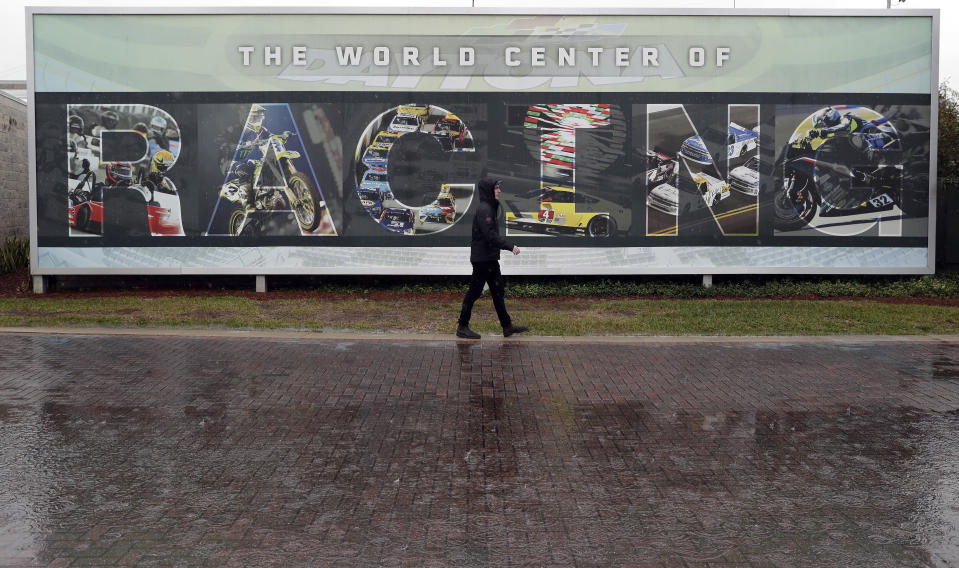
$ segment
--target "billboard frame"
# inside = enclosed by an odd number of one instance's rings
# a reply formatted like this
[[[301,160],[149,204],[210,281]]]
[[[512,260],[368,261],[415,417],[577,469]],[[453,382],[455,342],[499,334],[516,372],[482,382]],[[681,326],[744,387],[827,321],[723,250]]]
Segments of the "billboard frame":
[[[222,8],[128,8],[92,7],[74,8],[27,6],[26,11],[27,70],[30,269],[35,277],[63,275],[244,275],[423,274],[417,267],[352,266],[342,267],[272,267],[232,268],[210,267],[148,268],[140,267],[60,267],[39,265],[38,229],[36,97],[33,16],[48,15],[314,15],[507,15],[626,16],[676,16],[675,10],[665,9],[597,9],[586,11],[577,9],[483,8],[344,8],[340,7]],[[721,266],[670,266],[657,269],[599,270],[594,268],[584,272],[573,270],[550,270],[549,274],[589,275],[732,274],[931,274],[935,272],[936,220],[937,200],[938,98],[940,16],[938,9],[866,10],[843,9],[839,10],[780,9],[760,10],[698,9],[685,12],[682,17],[738,16],[819,17],[914,17],[931,18],[930,104],[930,131],[929,214],[927,224],[926,266],[888,267],[837,266],[813,267],[727,265]],[[378,250],[436,250],[442,253],[468,258],[468,247],[406,247],[390,246],[374,248]],[[544,273],[535,264],[504,259],[504,273],[539,275]],[[443,274],[469,274],[469,264],[450,266]],[[527,258],[536,254],[536,246],[524,246]],[[643,247],[591,247],[597,250],[647,248]],[[564,247],[547,247],[553,251],[564,251]],[[271,247],[238,247],[233,248],[267,249]],[[733,245],[716,248],[737,249]],[[808,248],[838,248],[828,246]]]

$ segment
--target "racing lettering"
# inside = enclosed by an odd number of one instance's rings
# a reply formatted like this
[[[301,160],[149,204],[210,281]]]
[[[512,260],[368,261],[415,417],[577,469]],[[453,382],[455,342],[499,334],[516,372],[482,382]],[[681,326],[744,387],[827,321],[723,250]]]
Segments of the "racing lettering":
[[[903,119],[895,124],[875,109],[858,105],[831,105],[816,108],[799,123],[783,148],[781,166],[777,168],[776,198],[773,202],[774,224],[777,233],[812,230],[822,234],[847,237],[872,232],[881,236],[902,236],[904,217],[927,215],[928,201],[917,198],[904,183],[908,178],[904,166],[903,136],[898,127],[914,128],[910,121]]]
[[[611,108],[609,104],[542,104],[528,107],[524,121],[524,128],[539,129],[540,196],[539,210],[534,214],[515,210],[506,214],[507,234],[524,234],[547,231],[594,237],[606,237],[614,234],[616,225],[609,212],[591,212],[577,211],[576,204],[580,202],[576,194],[576,130],[605,128],[610,126]]]
[[[415,166],[437,161],[435,156],[415,155],[405,158],[402,175],[390,171],[390,156],[398,151],[413,152],[441,152],[450,166],[456,165],[467,172],[454,171],[456,176],[475,180],[472,170],[463,159],[476,153],[472,135],[464,121],[453,112],[435,105],[407,104],[391,108],[370,121],[358,142],[355,157],[355,191],[360,204],[380,227],[397,234],[410,235],[431,234],[445,230],[458,222],[469,208],[475,189],[473,183],[451,183],[449,171]],[[415,192],[425,187],[427,192],[413,195],[407,185],[416,184]],[[400,141],[407,136],[411,143]]]
[[[250,105],[232,156],[218,191],[219,196],[206,230],[206,235],[223,235],[248,237],[269,236],[320,236],[337,235],[320,186],[289,103],[265,103]]]
[[[164,110],[150,105],[136,104],[111,105],[89,104],[67,104],[68,188],[68,219],[70,236],[84,237],[108,234],[112,236],[184,236],[181,218],[180,202],[176,187],[168,174],[177,161],[180,149],[180,129],[172,116]]]
[[[678,236],[681,219],[694,216],[697,209],[706,208],[722,234],[728,236],[754,236],[758,234],[759,154],[759,105],[728,105],[724,127],[709,127],[701,134],[687,112],[693,107],[701,117],[705,106],[689,107],[682,105],[649,105],[647,115],[647,138],[646,193],[647,236]],[[722,152],[716,150],[725,147],[726,174],[721,174],[715,160]],[[694,229],[698,225],[693,217],[689,226]]]

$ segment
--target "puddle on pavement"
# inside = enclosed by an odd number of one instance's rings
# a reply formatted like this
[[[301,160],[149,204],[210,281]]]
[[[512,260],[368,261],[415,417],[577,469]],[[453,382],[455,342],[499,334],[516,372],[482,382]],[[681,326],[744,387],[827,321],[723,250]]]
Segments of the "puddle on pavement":
[[[939,567],[959,565],[959,412],[932,412],[869,399],[869,406],[842,403],[806,411],[772,403],[758,410],[730,407],[686,408],[655,398],[625,399],[596,369],[611,369],[617,360],[600,353],[586,366],[562,348],[531,358],[525,346],[466,344],[422,353],[398,350],[369,363],[366,350],[332,345],[311,354],[311,363],[337,366],[335,380],[311,372],[248,372],[249,361],[212,356],[186,365],[175,350],[165,362],[178,372],[163,376],[162,365],[140,364],[144,352],[130,354],[137,376],[92,384],[72,377],[50,386],[50,397],[0,407],[0,557],[13,565],[46,565],[74,557],[93,565],[459,565],[629,565],[634,563],[804,566]],[[556,369],[585,373],[587,393],[572,394]],[[941,357],[931,367],[948,374],[957,368],[952,358]],[[668,377],[673,392],[686,387],[682,377]]]
[[[939,380],[959,380],[959,363],[951,359],[943,357],[939,357],[933,363],[932,378]]]
[[[416,404],[354,405],[347,411],[304,406],[240,411],[220,404],[163,408],[50,405],[31,412],[8,408],[0,412],[0,434],[1,546],[45,563],[77,553],[77,547],[138,546],[160,563],[198,563],[227,546],[249,561],[256,557],[251,543],[229,538],[230,528],[244,513],[252,516],[258,541],[272,550],[285,550],[322,528],[327,540],[311,544],[331,553],[349,537],[329,532],[336,526],[358,526],[364,538],[392,542],[421,525],[436,536],[483,548],[490,563],[509,565],[507,552],[489,548],[487,542],[535,541],[561,530],[569,557],[589,549],[601,563],[625,560],[614,551],[641,550],[650,561],[736,558],[801,566],[827,558],[872,566],[946,566],[959,561],[959,416],[904,409],[837,408],[834,412],[755,411],[659,411],[644,403],[584,405],[558,397],[528,398],[500,391],[502,383],[477,380],[465,401],[441,407]],[[447,558],[446,551],[407,541],[415,557],[425,562]],[[166,537],[146,538],[145,534],[170,534],[175,519],[177,537],[203,545],[185,548]],[[287,524],[306,510],[311,523],[298,527]]]

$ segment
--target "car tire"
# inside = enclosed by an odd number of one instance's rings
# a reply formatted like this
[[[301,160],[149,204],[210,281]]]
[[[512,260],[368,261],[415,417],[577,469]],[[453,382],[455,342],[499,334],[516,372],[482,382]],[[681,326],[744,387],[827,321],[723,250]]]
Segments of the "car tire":
[[[89,204],[82,204],[77,208],[76,215],[76,227],[80,230],[86,232],[90,232],[91,209]]]
[[[586,227],[586,236],[591,237],[610,237],[615,229],[615,224],[608,215],[597,215],[590,219]]]

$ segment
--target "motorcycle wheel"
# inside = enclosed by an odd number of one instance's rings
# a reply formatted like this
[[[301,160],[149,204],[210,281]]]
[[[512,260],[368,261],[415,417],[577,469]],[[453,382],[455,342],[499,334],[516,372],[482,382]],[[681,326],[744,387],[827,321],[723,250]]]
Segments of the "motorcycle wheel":
[[[233,210],[230,217],[228,226],[229,234],[232,236],[238,236],[243,233],[243,229],[250,223],[246,223],[246,212],[244,208],[240,207]]]
[[[286,190],[291,193],[290,202],[295,216],[302,230],[310,232],[318,227],[322,218],[322,211],[319,207],[320,199],[319,193],[302,173],[298,172],[289,177]]]
[[[802,184],[798,189],[794,187],[791,191],[784,190],[777,192],[774,204],[775,228],[782,231],[796,230],[805,227],[816,215],[818,205],[812,192],[810,179],[796,175],[793,181],[787,183]]]

